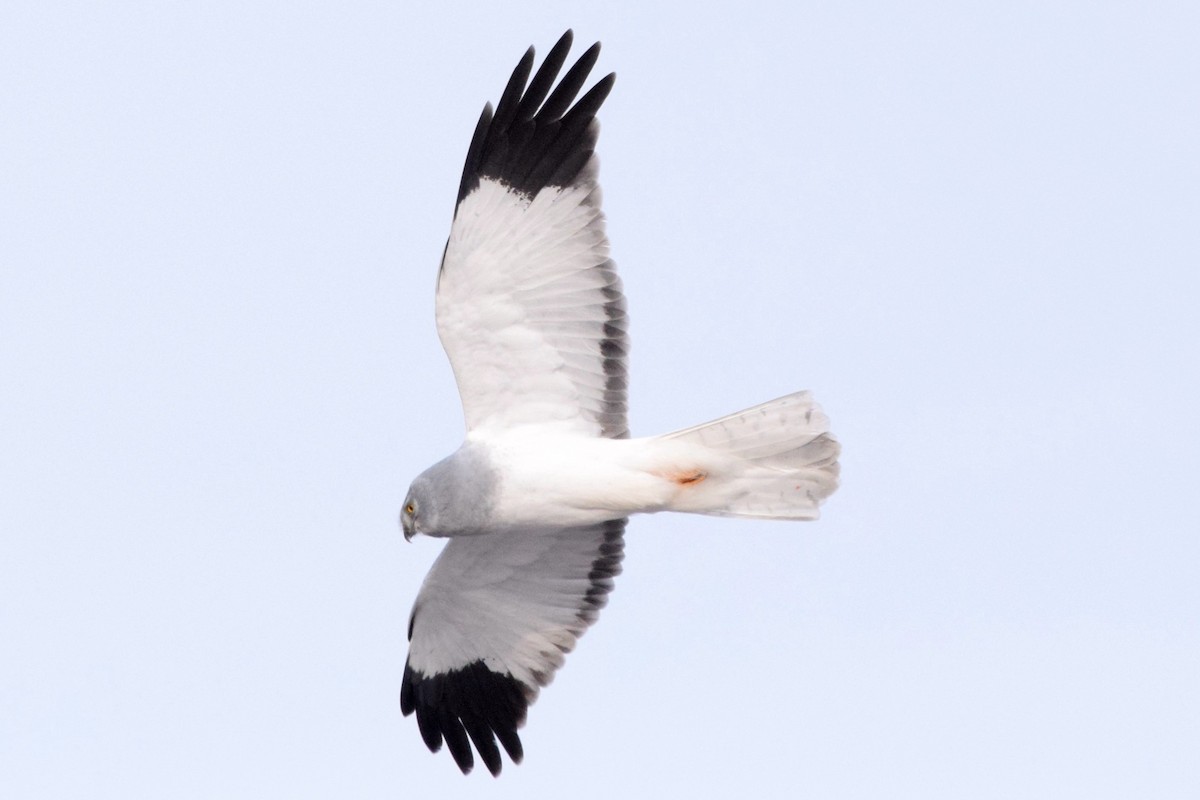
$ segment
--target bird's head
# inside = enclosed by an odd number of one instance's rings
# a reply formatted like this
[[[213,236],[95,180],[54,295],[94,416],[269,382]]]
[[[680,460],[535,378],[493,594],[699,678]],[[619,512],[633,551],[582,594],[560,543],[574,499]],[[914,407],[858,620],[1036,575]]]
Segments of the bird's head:
[[[416,487],[411,487],[405,499],[400,515],[400,524],[406,541],[411,541],[414,536],[419,532],[417,523],[419,502],[417,496]]]
[[[491,511],[497,484],[497,476],[487,457],[472,446],[464,446],[452,455],[429,468],[412,482],[400,513],[400,523],[407,541],[419,534],[437,537],[475,534],[488,529],[491,523]]]

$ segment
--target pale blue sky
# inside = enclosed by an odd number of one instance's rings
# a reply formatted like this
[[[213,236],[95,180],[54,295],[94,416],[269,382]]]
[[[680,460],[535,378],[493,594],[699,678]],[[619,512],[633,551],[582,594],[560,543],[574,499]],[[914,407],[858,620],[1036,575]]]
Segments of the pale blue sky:
[[[1196,798],[1200,789],[1200,574],[1198,365],[1200,361],[1200,13],[1194,3],[629,4],[212,4],[201,7],[7,2],[0,15],[0,770],[11,797],[631,797]],[[529,43],[545,53],[565,27],[605,45],[596,74],[618,72],[599,141],[609,229],[632,313],[631,423],[636,436],[680,428],[804,387],[816,392],[844,445],[844,484],[816,525],[655,516],[631,524],[626,565],[608,608],[531,711],[523,766],[462,778],[447,755],[431,756],[397,706],[407,611],[439,544],[402,541],[395,517],[409,479],[461,439],[459,401],[432,324],[433,284],[473,123]]]

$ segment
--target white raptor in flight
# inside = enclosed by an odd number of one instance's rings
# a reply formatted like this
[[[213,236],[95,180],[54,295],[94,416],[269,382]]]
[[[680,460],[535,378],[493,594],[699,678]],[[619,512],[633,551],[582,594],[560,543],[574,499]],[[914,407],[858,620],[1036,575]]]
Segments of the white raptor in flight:
[[[420,589],[409,623],[410,646],[400,697],[403,714],[416,714],[421,736],[433,752],[444,742],[464,774],[474,766],[471,743],[493,775],[502,769],[497,740],[515,763],[522,759],[518,733],[530,705],[605,603],[623,559],[623,532],[630,514],[666,511],[767,519],[812,520],[837,484],[839,445],[828,430],[828,418],[804,391],[705,424],[661,436],[630,439],[627,423],[627,312],[621,284],[609,254],[594,152],[598,134],[597,112],[616,79],[610,73],[575,101],[599,54],[599,43],[588,49],[555,87],[573,37],[567,31],[529,82],[534,55],[531,47],[514,71],[494,112],[486,105],[470,144],[436,290],[437,327],[460,391],[467,431],[463,446],[413,480],[400,517],[406,539],[418,534],[450,538]]]

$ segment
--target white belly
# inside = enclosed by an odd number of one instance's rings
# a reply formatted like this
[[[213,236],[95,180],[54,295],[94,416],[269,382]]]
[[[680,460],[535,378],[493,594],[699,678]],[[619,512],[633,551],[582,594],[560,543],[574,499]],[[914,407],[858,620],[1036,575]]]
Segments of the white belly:
[[[529,426],[489,435],[471,434],[474,441],[485,446],[501,477],[492,514],[497,525],[567,526],[598,522],[639,513],[659,511],[667,507],[680,489],[671,476],[675,464],[694,461],[694,450],[658,439],[601,439]]]

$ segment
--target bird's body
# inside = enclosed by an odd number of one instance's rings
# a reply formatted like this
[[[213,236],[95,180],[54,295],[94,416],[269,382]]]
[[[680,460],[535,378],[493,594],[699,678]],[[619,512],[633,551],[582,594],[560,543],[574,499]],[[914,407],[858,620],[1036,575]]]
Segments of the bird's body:
[[[539,426],[503,432],[486,438],[492,458],[505,477],[500,483],[496,508],[496,523],[499,527],[548,525],[561,526],[589,524],[663,509],[669,501],[674,483],[654,471],[666,459],[645,439],[607,439],[543,429]]]
[[[766,442],[788,448],[768,455],[793,454],[792,470],[768,470],[767,475],[780,478],[778,494],[764,493],[751,479],[755,462],[767,460],[762,454],[739,455],[722,441],[719,447],[701,442],[701,435],[735,423],[731,419],[666,436],[614,439],[582,435],[569,425],[523,425],[508,429],[471,432],[461,449],[432,469],[453,472],[456,482],[484,488],[460,506],[478,509],[486,496],[487,517],[460,524],[414,531],[430,536],[457,536],[483,532],[490,534],[516,527],[584,525],[637,514],[669,510],[707,514],[802,519],[815,519],[817,502],[833,489],[833,477],[828,468],[837,454],[836,443],[825,434],[826,419],[813,406],[807,393],[798,393],[772,403],[803,407],[796,416],[810,413],[804,424],[791,423],[796,439],[779,442],[772,427]],[[767,412],[760,406],[734,416],[740,426],[750,426]],[[741,503],[776,501],[774,511],[736,510]]]
[[[837,484],[839,445],[828,430],[828,420],[807,392],[797,392],[705,424],[658,436],[630,438],[626,415],[628,338],[626,304],[605,234],[594,149],[599,129],[594,117],[614,83],[610,74],[575,101],[599,52],[596,44],[554,86],[572,40],[567,32],[531,79],[532,47],[515,70],[494,113],[487,105],[469,148],[451,232],[438,278],[436,305],[439,334],[455,372],[468,430],[463,446],[413,480],[400,518],[406,538],[421,534],[450,539],[421,587],[409,624],[410,649],[401,691],[402,711],[416,714],[421,734],[432,751],[446,744],[464,773],[473,768],[473,746],[493,774],[501,770],[498,742],[515,762],[524,755],[517,732],[529,706],[605,603],[623,559],[623,534],[630,515],[666,511],[766,519],[811,520]]]

